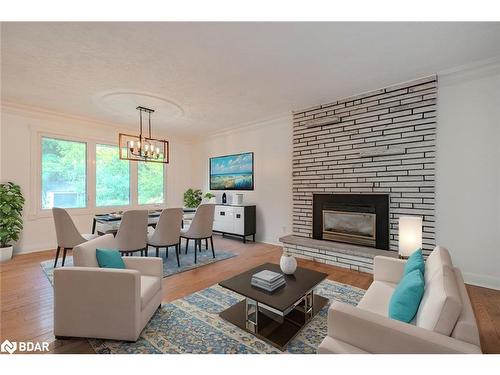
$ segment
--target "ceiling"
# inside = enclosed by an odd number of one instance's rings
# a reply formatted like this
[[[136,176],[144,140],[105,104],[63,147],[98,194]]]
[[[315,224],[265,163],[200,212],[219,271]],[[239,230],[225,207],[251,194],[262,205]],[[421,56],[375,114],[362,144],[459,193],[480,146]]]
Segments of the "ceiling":
[[[277,117],[295,110],[435,73],[442,70],[500,55],[500,23],[3,23],[1,31],[2,73],[1,87],[3,100],[108,122],[137,127],[138,116],[135,105],[151,106],[158,111],[153,115],[153,127],[181,136],[201,136],[221,130]]]

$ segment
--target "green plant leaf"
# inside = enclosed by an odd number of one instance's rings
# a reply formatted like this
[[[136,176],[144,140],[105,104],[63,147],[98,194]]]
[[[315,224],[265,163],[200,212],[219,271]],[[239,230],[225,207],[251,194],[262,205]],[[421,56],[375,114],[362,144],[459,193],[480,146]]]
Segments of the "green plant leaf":
[[[23,227],[22,214],[23,207],[25,200],[22,194],[20,186],[11,182],[0,184],[0,211],[1,215],[0,220],[1,225],[0,230],[0,243],[2,247],[5,247],[19,239],[19,235]]]

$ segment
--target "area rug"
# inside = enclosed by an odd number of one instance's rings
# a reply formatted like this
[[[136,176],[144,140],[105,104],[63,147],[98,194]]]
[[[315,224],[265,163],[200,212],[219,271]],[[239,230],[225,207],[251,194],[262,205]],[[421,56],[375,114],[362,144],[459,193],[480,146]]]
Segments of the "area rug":
[[[190,246],[186,255],[184,245],[180,255],[180,267],[178,267],[174,248],[172,247],[169,251],[169,255],[167,259],[166,257],[164,248],[160,250],[160,255],[163,259],[163,277],[167,277],[179,273],[227,259],[237,256],[237,254],[223,251],[215,250],[216,258],[213,258],[211,250],[203,250],[197,254],[197,264],[194,263],[194,246]],[[54,264],[53,260],[40,262],[43,271],[51,283],[53,279]],[[73,260],[72,256],[67,256],[65,262],[65,267],[69,266],[73,266]],[[152,257],[156,250],[150,249],[148,254]],[[56,266],[60,267],[62,262],[61,256]]]
[[[284,353],[243,330],[220,318],[217,314],[239,301],[244,297],[215,285],[185,297],[163,305],[155,314],[143,331],[137,342],[129,343],[120,341],[89,339],[90,344],[98,354],[123,354],[140,353],[144,354],[179,353],[206,353],[223,354],[234,353],[241,354]],[[327,333],[327,320],[328,306],[325,306],[313,319],[286,347],[285,353],[316,353],[318,347]],[[316,292],[332,301],[339,301],[354,305],[358,303],[364,294],[364,290],[325,279],[317,288]]]

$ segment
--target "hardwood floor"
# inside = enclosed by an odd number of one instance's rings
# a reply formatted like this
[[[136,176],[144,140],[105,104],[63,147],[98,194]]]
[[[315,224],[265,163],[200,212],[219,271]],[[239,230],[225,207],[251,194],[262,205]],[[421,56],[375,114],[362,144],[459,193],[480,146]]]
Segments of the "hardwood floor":
[[[0,266],[0,313],[1,317],[0,334],[0,342],[6,339],[13,341],[49,341],[51,353],[94,353],[85,339],[68,340],[56,340],[53,335],[53,313],[52,308],[53,288],[43,273],[39,263],[45,260],[54,259],[55,251],[45,251],[17,256],[11,261]],[[215,249],[235,252],[239,256],[179,274],[163,279],[165,294],[162,302],[168,302],[193,293],[265,262],[279,263],[281,247],[259,243],[243,244],[236,240],[214,236]],[[472,286],[467,286],[479,326],[483,353],[500,353],[500,291]],[[299,265],[305,267],[328,273],[329,279],[366,289],[372,281],[372,275],[344,269],[315,262],[299,259]]]

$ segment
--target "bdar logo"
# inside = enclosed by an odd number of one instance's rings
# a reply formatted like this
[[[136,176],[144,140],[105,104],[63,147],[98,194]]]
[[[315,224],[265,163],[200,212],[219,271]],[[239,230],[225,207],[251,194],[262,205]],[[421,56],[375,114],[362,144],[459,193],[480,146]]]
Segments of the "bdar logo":
[[[12,354],[16,351],[17,347],[17,343],[15,342],[10,342],[9,340],[5,340],[1,345],[0,348],[1,352],[7,352],[11,354]]]

